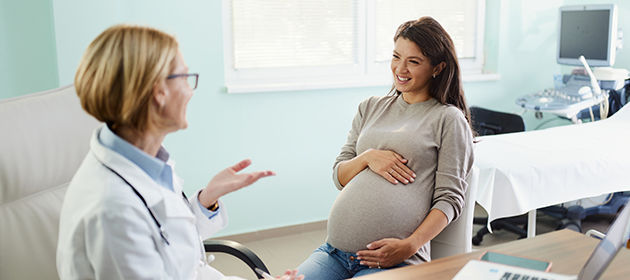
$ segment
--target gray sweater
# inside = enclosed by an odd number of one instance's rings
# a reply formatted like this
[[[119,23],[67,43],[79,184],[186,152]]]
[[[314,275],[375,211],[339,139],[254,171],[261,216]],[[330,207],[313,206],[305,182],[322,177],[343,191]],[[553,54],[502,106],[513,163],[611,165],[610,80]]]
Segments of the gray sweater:
[[[384,238],[395,238],[404,239],[413,233],[432,209],[438,209],[446,214],[449,223],[461,213],[464,202],[464,196],[467,186],[465,179],[471,169],[473,161],[472,133],[463,113],[457,107],[441,104],[432,98],[422,103],[409,104],[399,95],[389,96],[373,97],[362,102],[354,119],[347,140],[334,164],[333,180],[340,192],[332,207],[328,221],[328,233],[327,242],[334,247],[344,251],[353,252],[366,249],[366,244]],[[408,160],[408,167],[416,173],[417,177],[413,183],[393,185],[367,167],[343,187],[339,183],[337,174],[339,162],[351,159],[371,148],[394,151]],[[428,242],[415,254],[405,262],[413,264],[430,261],[430,246]]]

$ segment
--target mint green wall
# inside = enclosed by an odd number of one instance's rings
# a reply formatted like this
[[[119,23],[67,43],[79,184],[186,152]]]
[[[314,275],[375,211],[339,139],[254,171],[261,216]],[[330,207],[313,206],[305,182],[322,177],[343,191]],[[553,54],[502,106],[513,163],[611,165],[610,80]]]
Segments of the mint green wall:
[[[176,161],[176,170],[185,181],[186,190],[189,194],[205,185],[215,173],[247,157],[255,162],[249,170],[272,169],[278,176],[265,179],[250,187],[228,195],[223,200],[228,206],[230,221],[228,228],[219,234],[225,235],[325,219],[337,192],[331,181],[331,165],[345,139],[358,103],[368,96],[384,94],[388,87],[363,89],[245,94],[228,94],[224,92],[221,1],[101,1],[87,5],[81,0],[54,1],[60,80],[61,85],[71,83],[80,56],[91,40],[109,25],[122,22],[151,25],[176,35],[185,59],[191,70],[200,73],[199,86],[188,107],[189,128],[166,137],[165,145]]]
[[[14,97],[24,94],[58,87],[57,63],[55,49],[52,1],[48,0],[16,1],[10,0],[0,0],[0,98]]]
[[[277,176],[264,179],[255,185],[224,197],[230,216],[230,225],[220,235],[233,234],[326,219],[329,210],[338,192],[331,182],[331,165],[344,142],[358,103],[369,96],[386,94],[389,86],[364,88],[242,94],[226,94],[223,85],[223,65],[221,1],[187,0],[183,1],[145,0],[126,1],[122,0],[102,1],[52,0],[54,16],[49,24],[54,27],[46,36],[53,36],[56,43],[48,50],[56,53],[57,64],[42,60],[42,67],[57,68],[60,86],[71,83],[81,55],[91,40],[105,28],[116,23],[131,23],[151,25],[176,35],[187,63],[192,71],[201,73],[200,84],[188,107],[189,128],[167,137],[165,144],[177,162],[176,170],[183,179],[188,193],[204,186],[211,177],[220,170],[246,157],[252,158],[254,164],[249,170],[270,169],[278,172]],[[521,111],[514,103],[515,98],[553,85],[553,74],[570,71],[557,65],[555,61],[557,7],[568,4],[603,3],[602,1],[520,0],[487,0],[486,22],[486,61],[488,69],[501,75],[498,81],[468,82],[464,84],[469,104],[514,112]],[[620,0],[611,2],[619,5],[619,27],[630,33],[630,2]],[[618,52],[616,68],[630,68],[630,44],[626,44],[626,49]],[[540,123],[531,112],[524,114],[531,129]],[[20,29],[3,21],[1,27],[13,34],[18,34]],[[0,53],[15,45],[2,40],[0,44]],[[4,92],[14,90],[1,84],[0,98],[8,97]],[[30,14],[25,8],[16,14],[15,19]],[[50,6],[50,2],[44,2],[39,7]],[[19,65],[15,60],[8,67]]]

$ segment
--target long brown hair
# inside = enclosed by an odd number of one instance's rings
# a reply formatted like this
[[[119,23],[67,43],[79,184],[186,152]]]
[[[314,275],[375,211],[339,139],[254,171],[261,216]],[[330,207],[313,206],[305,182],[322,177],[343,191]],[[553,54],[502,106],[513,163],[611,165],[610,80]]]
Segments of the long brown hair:
[[[445,62],[445,67],[435,78],[430,80],[429,91],[430,96],[434,98],[440,103],[453,105],[460,109],[464,114],[470,126],[471,124],[471,117],[465,99],[464,93],[462,88],[461,73],[454,45],[452,39],[442,26],[437,21],[431,17],[426,16],[416,20],[408,21],[399,26],[394,37],[394,42],[401,37],[409,40],[415,43],[421,51],[430,61],[432,66],[435,66],[442,62]],[[401,94],[393,85],[391,93]]]

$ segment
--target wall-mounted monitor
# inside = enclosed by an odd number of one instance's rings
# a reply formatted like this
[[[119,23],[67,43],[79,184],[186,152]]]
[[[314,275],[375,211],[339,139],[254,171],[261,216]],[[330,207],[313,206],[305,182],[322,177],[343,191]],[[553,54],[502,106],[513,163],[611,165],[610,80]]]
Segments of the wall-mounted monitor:
[[[617,38],[617,7],[613,4],[606,4],[602,5],[590,5],[564,6],[559,9],[559,29],[557,59],[558,64],[571,65],[582,65],[578,58],[583,54],[589,65],[594,67],[611,66],[614,64]]]

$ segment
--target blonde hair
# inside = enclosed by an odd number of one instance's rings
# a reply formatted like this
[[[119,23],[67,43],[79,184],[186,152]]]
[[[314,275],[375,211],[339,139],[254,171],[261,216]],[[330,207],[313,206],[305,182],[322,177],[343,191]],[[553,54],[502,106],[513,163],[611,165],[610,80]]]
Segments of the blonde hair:
[[[116,25],[107,29],[94,39],[88,47],[81,60],[75,78],[75,87],[83,109],[100,121],[104,122],[114,129],[120,126],[127,126],[140,131],[146,130],[149,124],[150,105],[154,86],[160,81],[165,79],[174,66],[173,63],[177,54],[178,44],[174,37],[155,28],[127,25]]]

